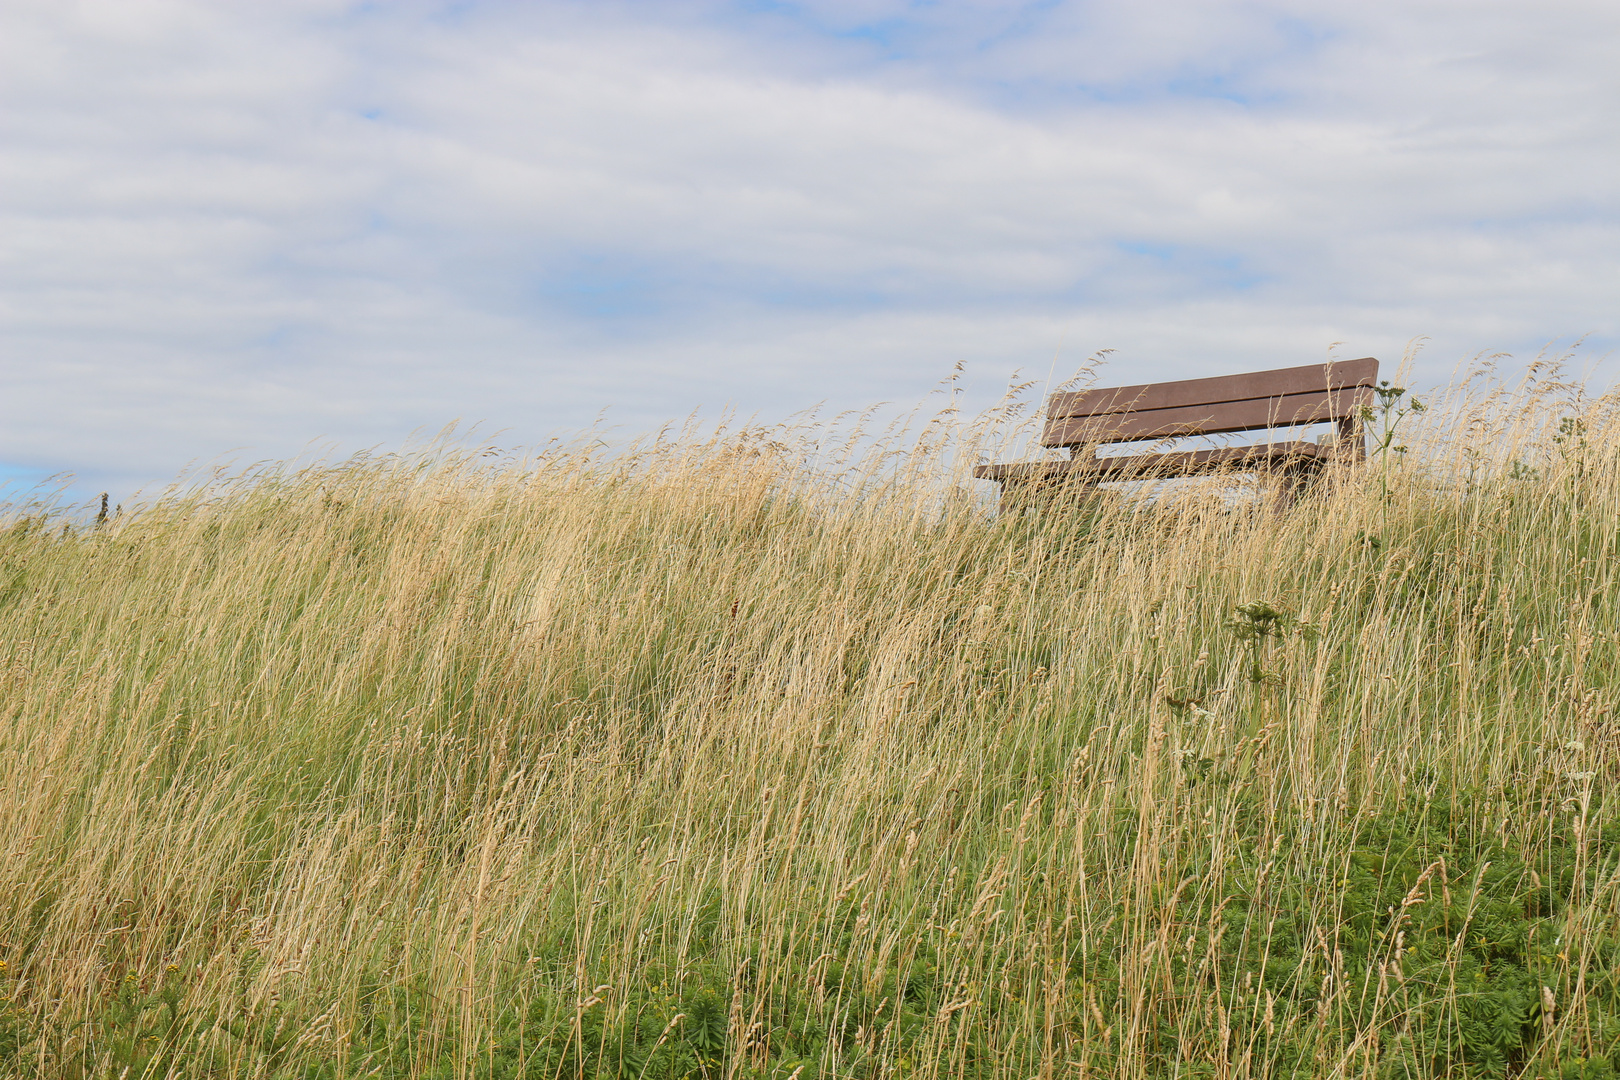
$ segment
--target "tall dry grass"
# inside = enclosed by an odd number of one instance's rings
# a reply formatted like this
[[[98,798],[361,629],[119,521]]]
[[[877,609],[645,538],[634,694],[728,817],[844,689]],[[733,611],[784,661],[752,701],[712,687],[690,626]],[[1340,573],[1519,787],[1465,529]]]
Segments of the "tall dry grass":
[[[1412,452],[1385,454],[1282,513],[1194,488],[1148,502],[1119,491],[998,517],[960,476],[972,452],[942,423],[814,462],[811,429],[665,440],[613,459],[569,449],[518,462],[446,450],[255,473],[163,499],[94,528],[17,510],[0,546],[0,1054],[14,1073],[56,1076],[990,1077],[1607,1075],[1620,1027],[1620,819],[1608,800],[1616,765],[1616,584],[1620,483],[1612,399],[1583,400],[1546,378],[1515,398],[1470,392],[1408,423]]]

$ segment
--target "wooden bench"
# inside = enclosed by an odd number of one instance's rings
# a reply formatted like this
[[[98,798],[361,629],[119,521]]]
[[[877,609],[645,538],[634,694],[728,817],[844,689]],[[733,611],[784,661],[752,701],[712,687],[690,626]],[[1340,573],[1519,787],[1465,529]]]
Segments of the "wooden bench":
[[[1002,484],[1002,507],[1027,504],[1032,495],[1108,481],[1158,479],[1227,470],[1270,473],[1287,477],[1286,497],[1315,478],[1328,463],[1360,460],[1366,455],[1360,420],[1374,400],[1378,360],[1362,359],[1228,376],[1053,394],[1048,400],[1041,446],[1070,449],[1070,460],[978,466],[973,475]],[[1330,423],[1336,425],[1335,437],[1318,442],[1292,441],[1166,452],[1100,456],[1098,446],[1141,441],[1167,442],[1178,438]]]

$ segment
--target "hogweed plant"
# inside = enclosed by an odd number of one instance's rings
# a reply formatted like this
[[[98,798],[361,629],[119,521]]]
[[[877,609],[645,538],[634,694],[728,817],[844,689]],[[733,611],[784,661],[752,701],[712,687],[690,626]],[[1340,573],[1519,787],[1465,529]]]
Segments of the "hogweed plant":
[[[611,455],[588,439],[522,456],[451,447],[227,476],[96,520],[96,508],[14,507],[0,529],[0,1073],[23,1076],[757,1080],[1223,1077],[1614,1077],[1620,1029],[1620,802],[1612,796],[1617,760],[1620,447],[1609,397],[1583,403],[1578,457],[1550,440],[1568,403],[1496,396],[1401,419],[1400,446],[1284,511],[1232,501],[1221,477],[1139,499],[1128,487],[1005,517],[964,473],[984,440],[1016,440],[1014,413],[873,431],[871,417],[742,433],[684,430]],[[1535,461],[1537,474],[1508,481],[1512,460]]]
[[[1294,620],[1265,601],[1252,601],[1235,607],[1228,625],[1237,639],[1246,645],[1248,656],[1246,679],[1257,686],[1278,681],[1281,674],[1265,667],[1271,640],[1283,636]]]
[[[1361,406],[1362,421],[1370,425],[1371,457],[1377,464],[1381,496],[1387,501],[1391,494],[1389,473],[1393,457],[1407,454],[1410,449],[1409,445],[1397,441],[1399,430],[1408,417],[1419,415],[1427,411],[1427,405],[1416,397],[1407,398],[1408,388],[1393,385],[1389,380],[1382,380],[1372,389],[1378,404]]]

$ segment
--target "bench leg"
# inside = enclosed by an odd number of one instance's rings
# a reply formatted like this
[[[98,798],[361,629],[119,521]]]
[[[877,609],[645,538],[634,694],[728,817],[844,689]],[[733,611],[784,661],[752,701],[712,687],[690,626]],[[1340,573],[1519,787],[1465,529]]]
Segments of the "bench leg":
[[[1324,471],[1319,462],[1310,461],[1286,466],[1278,473],[1280,483],[1273,501],[1273,510],[1278,513],[1284,513],[1293,508],[1302,497],[1318,482]]]
[[[1002,484],[998,508],[1002,514],[1018,514],[1038,511],[1047,500],[1041,485],[1027,481],[1015,481],[1009,480]]]
[[[1051,481],[1021,481],[1009,480],[1002,483],[999,507],[1001,513],[1032,513],[1048,511],[1063,499],[1080,497],[1092,488],[1092,484],[1073,479]]]

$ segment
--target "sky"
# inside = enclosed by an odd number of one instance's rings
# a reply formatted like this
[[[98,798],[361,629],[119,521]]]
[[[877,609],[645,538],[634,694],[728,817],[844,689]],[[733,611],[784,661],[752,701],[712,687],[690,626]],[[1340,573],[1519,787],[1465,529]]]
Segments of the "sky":
[[[1101,385],[1194,377],[1373,355],[1392,368],[1421,340],[1410,382],[1437,385],[1476,355],[1503,353],[1506,368],[1572,345],[1602,373],[1620,338],[1620,9],[1612,0],[1334,0],[804,0],[420,0],[0,0],[0,482],[8,493],[71,472],[71,499],[157,489],[187,469],[404,445],[455,422],[503,445],[526,446],[600,423],[625,439],[694,413],[780,419],[800,410],[920,402],[960,365],[963,409],[987,407],[1014,378],[1059,381],[1102,352]]]

